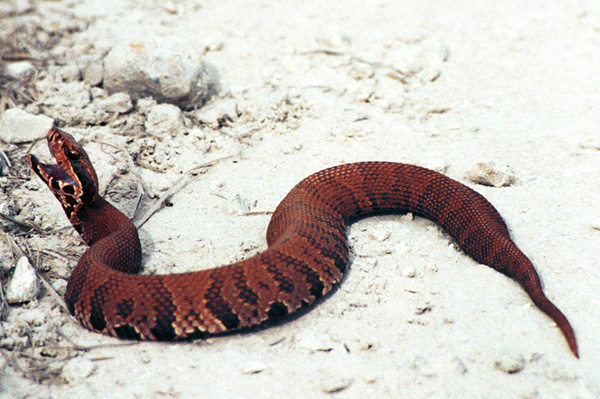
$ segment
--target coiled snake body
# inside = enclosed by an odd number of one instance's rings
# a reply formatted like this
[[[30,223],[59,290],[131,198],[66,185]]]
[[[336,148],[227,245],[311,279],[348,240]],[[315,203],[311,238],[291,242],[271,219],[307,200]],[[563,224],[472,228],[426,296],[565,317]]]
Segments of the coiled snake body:
[[[510,239],[507,227],[499,213],[486,199],[468,187],[441,174],[421,167],[399,163],[367,162],[348,164],[326,169],[307,177],[294,187],[275,210],[267,230],[268,250],[248,259],[222,267],[184,274],[162,275],[136,275],[141,263],[141,249],[136,228],[127,217],[99,196],[97,176],[86,152],[71,136],[54,127],[47,135],[48,145],[58,165],[44,165],[35,156],[29,155],[29,164],[60,201],[71,223],[89,245],[69,279],[65,297],[70,312],[87,328],[123,338],[168,340],[192,338],[242,329],[282,319],[326,294],[340,281],[348,265],[349,253],[345,232],[347,224],[358,216],[385,211],[412,212],[430,219],[447,231],[465,252],[478,262],[488,265],[520,283],[537,307],[554,320],[564,335],[572,352],[578,357],[577,345],[573,330],[562,312],[547,299],[542,290],[539,278],[532,264]]]

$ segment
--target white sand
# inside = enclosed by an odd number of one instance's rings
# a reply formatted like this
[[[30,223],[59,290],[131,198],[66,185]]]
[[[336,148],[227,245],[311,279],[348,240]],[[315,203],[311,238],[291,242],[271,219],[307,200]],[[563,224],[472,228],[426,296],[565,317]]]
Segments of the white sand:
[[[214,100],[213,107],[236,103],[243,115],[228,128],[207,132],[214,145],[206,155],[169,154],[173,169],[162,175],[142,170],[145,182],[156,187],[174,182],[178,171],[243,149],[242,159],[223,161],[196,179],[172,199],[173,205],[157,214],[142,228],[147,272],[170,273],[214,266],[237,260],[264,249],[268,216],[245,216],[242,211],[272,211],[291,187],[303,177],[330,165],[359,160],[390,160],[430,166],[446,165],[448,175],[461,181],[473,163],[491,160],[511,168],[517,179],[510,187],[492,188],[469,184],[492,202],[504,216],[518,245],[534,261],[548,295],[566,314],[577,333],[582,359],[574,359],[554,322],[537,310],[515,282],[463,255],[436,226],[425,220],[394,216],[366,219],[352,226],[350,236],[355,254],[351,269],[340,289],[301,318],[262,331],[188,343],[137,343],[72,353],[92,361],[94,372],[66,384],[35,385],[5,366],[0,393],[7,397],[98,398],[366,398],[600,398],[600,230],[600,4],[596,1],[521,1],[437,2],[432,1],[170,2],[179,12],[171,13],[158,2],[113,2],[86,0],[74,3],[73,13],[93,23],[74,40],[96,45],[88,51],[100,58],[103,51],[125,38],[171,34],[223,49],[207,52],[204,58],[219,70],[223,92],[231,96]],[[123,343],[85,330],[66,316],[60,328],[75,344],[86,345]],[[114,161],[95,144],[87,146],[105,185],[116,169]],[[53,197],[46,192],[36,213],[61,215]],[[65,129],[110,141],[116,130],[70,129]],[[408,73],[405,84],[392,76],[390,66]],[[254,133],[238,143],[229,136]],[[315,53],[330,48],[344,55]],[[55,302],[48,297],[39,301],[53,307]],[[54,250],[63,250],[64,241],[57,241]],[[178,137],[162,147],[177,146]],[[240,203],[257,204],[246,209]]]

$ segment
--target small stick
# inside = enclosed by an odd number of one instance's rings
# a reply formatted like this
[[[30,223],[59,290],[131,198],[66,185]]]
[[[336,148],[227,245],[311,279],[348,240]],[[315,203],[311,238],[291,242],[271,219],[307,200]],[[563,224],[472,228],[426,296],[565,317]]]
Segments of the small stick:
[[[176,181],[171,188],[166,191],[158,200],[156,200],[149,210],[145,214],[145,215],[135,222],[136,227],[139,228],[143,226],[164,204],[164,202],[168,200],[190,182],[189,176],[193,175],[202,169],[210,167],[222,161],[235,157],[236,155],[228,155],[196,166],[183,173],[183,176]]]

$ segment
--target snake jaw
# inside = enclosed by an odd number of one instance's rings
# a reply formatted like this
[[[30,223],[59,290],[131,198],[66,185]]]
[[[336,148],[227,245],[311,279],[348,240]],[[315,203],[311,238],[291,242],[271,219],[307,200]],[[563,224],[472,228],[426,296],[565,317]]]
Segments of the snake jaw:
[[[91,203],[96,199],[98,186],[97,177],[87,154],[71,135],[54,127],[47,133],[47,139],[50,152],[56,160],[57,164],[45,164],[40,162],[36,156],[29,154],[27,159],[32,169],[48,187],[61,204],[69,219],[73,222],[77,211],[86,205]]]

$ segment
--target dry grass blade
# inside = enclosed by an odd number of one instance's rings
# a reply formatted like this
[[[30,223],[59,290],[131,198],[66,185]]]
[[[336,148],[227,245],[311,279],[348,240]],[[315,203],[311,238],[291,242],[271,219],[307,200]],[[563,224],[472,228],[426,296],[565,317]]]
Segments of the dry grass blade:
[[[10,160],[6,154],[3,150],[0,150],[0,176],[2,176],[8,173],[12,165],[11,164]]]

